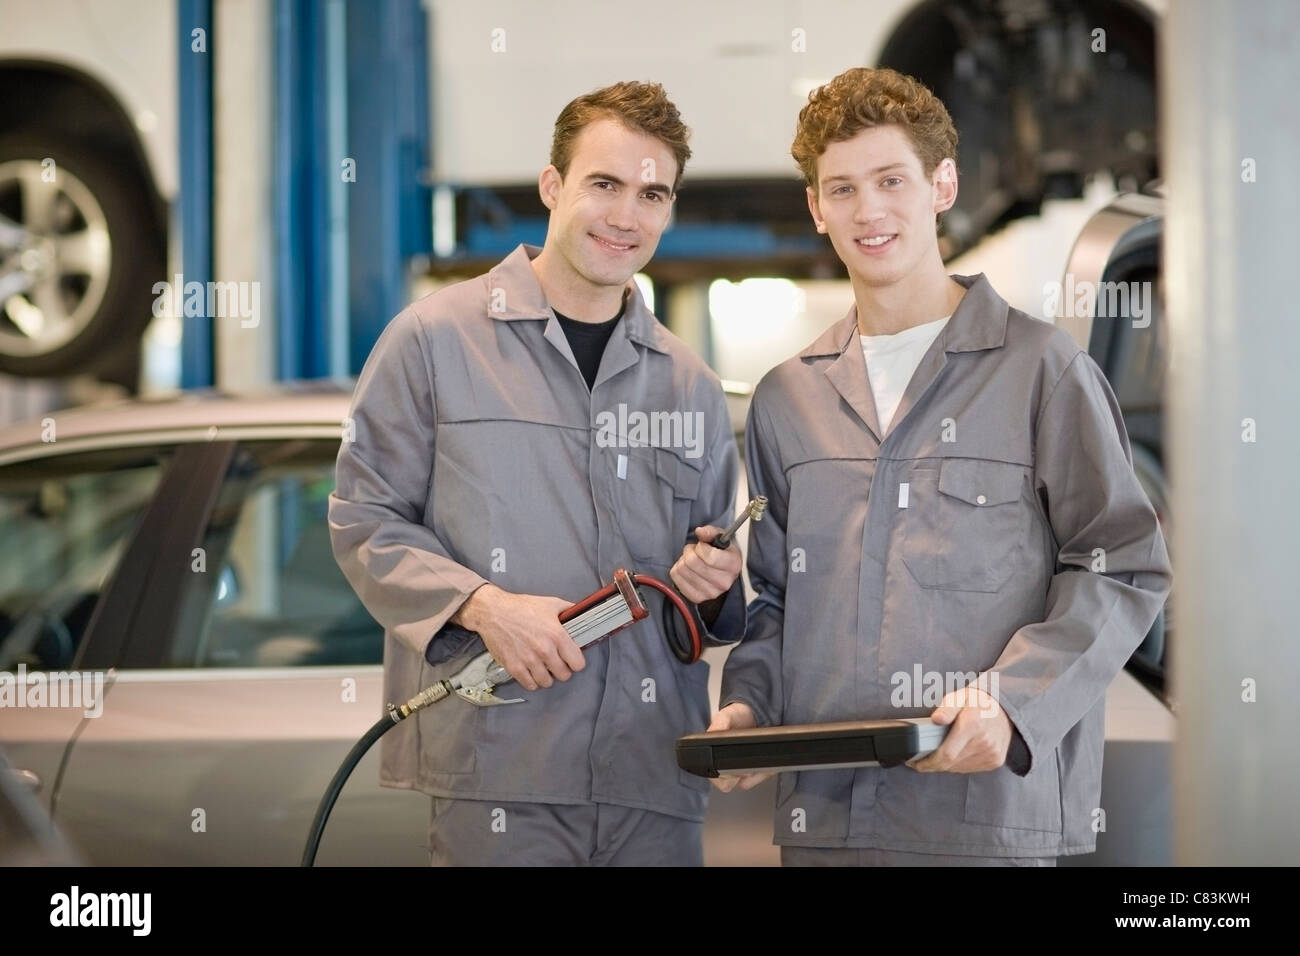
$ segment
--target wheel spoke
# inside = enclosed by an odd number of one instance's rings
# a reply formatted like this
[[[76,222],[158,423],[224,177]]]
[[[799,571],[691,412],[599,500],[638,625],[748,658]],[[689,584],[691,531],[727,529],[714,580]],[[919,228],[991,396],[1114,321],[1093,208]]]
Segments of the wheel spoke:
[[[42,178],[42,167],[37,163],[24,164],[18,175],[22,195],[23,215],[25,224],[30,231],[39,235],[48,235],[53,231],[55,224],[55,210],[60,190],[56,183],[45,182]]]
[[[51,276],[43,277],[34,285],[32,297],[35,305],[41,314],[41,331],[46,332],[62,324],[68,317],[59,285],[58,276]]]
[[[106,276],[109,267],[110,249],[108,233],[101,227],[93,226],[79,232],[57,238],[58,271],[73,275]]]
[[[36,340],[43,328],[43,318],[39,309],[30,302],[28,297],[21,295],[16,295],[9,298],[3,305],[5,318],[23,335],[32,340]]]

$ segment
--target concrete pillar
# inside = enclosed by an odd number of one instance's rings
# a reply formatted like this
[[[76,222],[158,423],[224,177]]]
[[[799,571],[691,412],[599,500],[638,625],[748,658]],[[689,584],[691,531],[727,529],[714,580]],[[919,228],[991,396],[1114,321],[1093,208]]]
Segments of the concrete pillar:
[[[1300,268],[1300,179],[1295,175],[1300,143],[1294,96],[1300,85],[1300,6],[1289,0],[1181,0],[1169,6],[1161,34],[1162,153],[1169,199],[1165,233],[1165,281],[1173,354],[1166,411],[1172,450],[1174,593],[1177,631],[1172,651],[1179,726],[1174,769],[1175,861],[1178,865],[1300,864],[1300,824],[1295,807],[1300,787],[1300,558],[1300,500],[1296,489],[1300,470],[1300,327],[1294,280]]]
[[[256,326],[238,315],[214,316],[215,384],[227,387],[242,387],[269,382],[275,379],[276,327],[274,276],[272,110],[275,102],[273,80],[272,10],[269,0],[225,0],[214,5],[214,35],[209,46],[214,59],[213,95],[214,109],[214,281],[254,284],[259,313]]]

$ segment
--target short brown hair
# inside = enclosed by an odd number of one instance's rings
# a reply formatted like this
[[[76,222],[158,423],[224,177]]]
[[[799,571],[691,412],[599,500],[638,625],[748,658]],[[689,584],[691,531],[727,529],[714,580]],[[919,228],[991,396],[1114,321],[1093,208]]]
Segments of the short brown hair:
[[[628,129],[655,137],[670,149],[677,163],[676,177],[672,187],[675,194],[681,181],[685,165],[691,154],[688,144],[690,130],[682,121],[676,106],[669,100],[662,84],[626,81],[593,91],[575,99],[564,107],[555,123],[550,161],[563,176],[567,175],[574,143],[584,127],[601,119],[612,118],[621,121]]]
[[[915,79],[888,68],[851,68],[810,93],[807,103],[800,112],[791,153],[811,189],[817,186],[816,162],[829,144],[849,140],[865,129],[887,125],[899,125],[911,142],[928,178],[944,158],[957,159],[957,131],[945,106],[928,88]]]

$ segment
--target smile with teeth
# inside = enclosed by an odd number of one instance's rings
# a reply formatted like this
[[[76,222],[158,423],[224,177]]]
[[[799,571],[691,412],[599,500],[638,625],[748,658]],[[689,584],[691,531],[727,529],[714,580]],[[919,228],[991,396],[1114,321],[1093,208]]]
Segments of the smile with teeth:
[[[896,237],[896,234],[891,234],[856,240],[861,244],[870,247],[876,247],[884,244]]]
[[[598,236],[594,234],[590,234],[596,241],[613,251],[620,252],[624,252],[629,251],[634,248],[634,244],[620,243]]]

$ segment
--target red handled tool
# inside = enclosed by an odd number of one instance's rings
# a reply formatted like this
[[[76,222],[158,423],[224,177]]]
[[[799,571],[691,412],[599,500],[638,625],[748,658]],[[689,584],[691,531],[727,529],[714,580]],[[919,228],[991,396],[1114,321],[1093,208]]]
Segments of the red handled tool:
[[[669,642],[676,656],[685,663],[695,663],[702,651],[702,630],[697,615],[674,588],[659,579],[620,568],[615,571],[613,582],[560,613],[559,619],[579,647],[584,649],[648,616],[650,611],[639,590],[641,585],[658,591],[667,599],[666,615],[676,612],[685,630],[685,640],[672,640],[679,630],[671,628]]]
[[[580,649],[590,646],[648,616],[650,612],[633,582],[634,575],[620,567],[614,573],[614,582],[561,612],[558,618]]]

